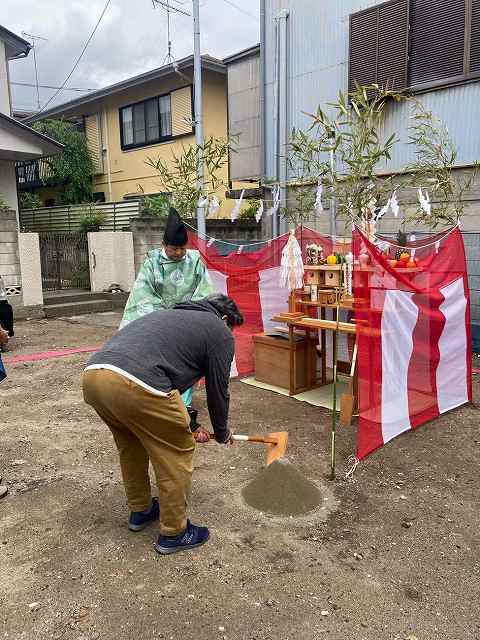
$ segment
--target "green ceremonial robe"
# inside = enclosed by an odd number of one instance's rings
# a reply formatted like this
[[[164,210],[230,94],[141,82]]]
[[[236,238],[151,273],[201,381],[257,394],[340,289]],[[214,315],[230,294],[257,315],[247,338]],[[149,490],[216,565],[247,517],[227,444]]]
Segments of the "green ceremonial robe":
[[[195,250],[187,250],[185,258],[178,262],[172,261],[168,259],[163,249],[156,249],[149,252],[136,280],[126,305],[120,328],[137,319],[154,311],[173,308],[178,303],[188,301],[197,301],[214,293],[216,293],[207,270],[201,259],[199,252]]]

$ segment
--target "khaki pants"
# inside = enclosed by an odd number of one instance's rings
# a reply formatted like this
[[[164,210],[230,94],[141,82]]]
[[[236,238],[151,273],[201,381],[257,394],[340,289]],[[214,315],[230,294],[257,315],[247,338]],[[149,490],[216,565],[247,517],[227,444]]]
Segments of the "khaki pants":
[[[160,534],[171,536],[176,535],[186,528],[186,511],[190,493],[195,442],[189,429],[190,418],[178,391],[173,391],[165,396],[158,396],[118,374],[108,370],[96,369],[83,372],[83,390],[85,402],[92,406],[112,432],[119,454],[124,485],[130,511],[144,511],[150,506],[151,493],[148,469],[150,460],[155,471],[160,503]]]

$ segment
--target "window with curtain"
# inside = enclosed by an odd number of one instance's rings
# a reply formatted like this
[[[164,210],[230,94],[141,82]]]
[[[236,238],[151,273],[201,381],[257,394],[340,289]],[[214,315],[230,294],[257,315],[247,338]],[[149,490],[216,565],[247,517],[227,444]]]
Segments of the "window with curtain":
[[[175,133],[172,133],[172,93],[147,99],[120,109],[121,139],[122,150],[140,147],[163,142],[176,137]]]
[[[122,146],[128,146],[133,145],[134,141],[133,132],[133,107],[127,107],[121,110],[122,134]]]
[[[146,141],[146,131],[145,108],[145,103],[142,103],[134,105],[133,110],[133,122],[134,144],[137,145],[143,145]]]
[[[147,142],[154,142],[160,138],[159,115],[157,99],[149,100],[145,103],[146,133],[146,138]]]
[[[162,135],[167,136],[172,136],[172,131],[171,102],[171,96],[169,95],[167,96],[163,96],[159,98],[159,105],[160,119]]]

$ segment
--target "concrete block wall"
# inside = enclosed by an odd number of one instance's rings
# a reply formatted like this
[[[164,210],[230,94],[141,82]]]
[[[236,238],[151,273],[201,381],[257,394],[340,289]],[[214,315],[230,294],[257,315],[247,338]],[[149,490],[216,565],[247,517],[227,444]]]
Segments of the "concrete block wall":
[[[7,287],[12,286],[21,286],[21,276],[20,261],[18,249],[18,230],[17,225],[16,212],[11,210],[0,209],[0,273]]]
[[[0,273],[10,294],[8,298],[13,307],[16,318],[43,317],[43,301],[38,234],[31,233],[27,234],[18,234],[16,211],[10,210],[0,210]]]

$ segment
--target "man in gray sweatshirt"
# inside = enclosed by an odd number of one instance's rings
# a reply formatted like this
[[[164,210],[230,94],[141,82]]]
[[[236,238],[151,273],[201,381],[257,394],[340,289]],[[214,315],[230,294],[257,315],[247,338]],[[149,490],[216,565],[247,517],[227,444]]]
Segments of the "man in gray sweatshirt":
[[[228,423],[230,370],[234,354],[234,341],[231,329],[243,323],[243,318],[232,298],[217,294],[198,302],[180,303],[174,309],[151,313],[127,325],[112,338],[89,360],[83,375],[84,400],[92,406],[111,431],[118,449],[124,485],[130,509],[129,529],[137,532],[159,517],[159,503],[151,494],[148,470],[150,460],[155,471],[160,503],[160,535],[155,546],[158,553],[167,554],[196,547],[206,542],[209,536],[208,528],[192,525],[185,515],[190,491],[195,441],[204,442],[209,438],[200,427],[193,436],[190,429],[191,420],[180,394],[205,377],[208,409],[217,442],[227,444],[233,442]]]

